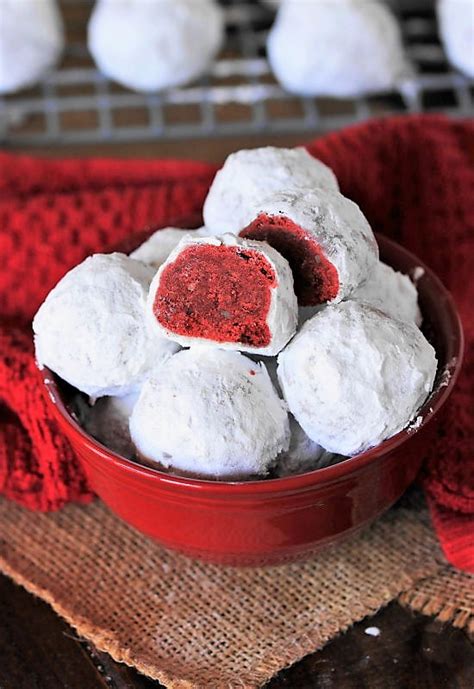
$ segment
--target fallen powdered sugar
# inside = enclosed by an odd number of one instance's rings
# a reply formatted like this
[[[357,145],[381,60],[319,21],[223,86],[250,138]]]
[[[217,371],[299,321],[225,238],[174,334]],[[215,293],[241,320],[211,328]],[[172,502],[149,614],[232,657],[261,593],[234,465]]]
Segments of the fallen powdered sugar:
[[[423,421],[423,417],[419,414],[410,424],[407,428],[407,432],[413,432],[420,428],[420,425],[421,427]]]
[[[452,370],[456,367],[457,361],[457,357],[452,357],[449,362],[445,365],[440,378],[439,387],[446,387],[450,382],[452,375]]]
[[[420,266],[416,266],[411,272],[411,277],[412,281],[416,286],[418,282],[425,274],[425,269]]]

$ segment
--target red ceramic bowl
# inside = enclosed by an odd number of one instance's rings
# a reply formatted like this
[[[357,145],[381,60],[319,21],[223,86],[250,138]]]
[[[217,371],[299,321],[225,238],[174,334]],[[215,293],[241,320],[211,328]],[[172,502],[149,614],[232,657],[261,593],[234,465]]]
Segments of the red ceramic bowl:
[[[424,318],[424,331],[436,348],[439,365],[434,391],[420,411],[423,420],[418,427],[400,432],[377,447],[333,466],[291,477],[248,482],[217,482],[175,477],[130,461],[113,453],[83,431],[68,411],[68,386],[57,380],[46,368],[42,374],[48,390],[51,410],[77,453],[93,489],[113,511],[128,523],[165,546],[181,551],[189,556],[222,564],[239,565],[264,565],[281,563],[307,557],[328,545],[341,540],[372,521],[396,501],[416,477],[436,425],[433,421],[450,394],[460,369],[463,350],[462,328],[453,299],[435,275],[413,255],[392,241],[380,236],[378,240],[383,260],[400,271],[411,274],[417,268],[420,303]]]

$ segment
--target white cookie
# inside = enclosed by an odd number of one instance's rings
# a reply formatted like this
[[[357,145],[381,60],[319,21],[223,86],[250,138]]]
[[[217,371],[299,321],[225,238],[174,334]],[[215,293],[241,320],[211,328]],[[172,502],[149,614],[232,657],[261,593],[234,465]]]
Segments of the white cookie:
[[[400,30],[395,18],[384,4],[378,0],[286,0],[278,12],[277,18],[268,36],[267,51],[270,64],[277,79],[287,91],[306,96],[331,96],[345,98],[373,92],[392,90],[405,77],[411,74],[403,49]]]
[[[200,228],[196,230],[190,230],[172,227],[164,227],[154,232],[149,238],[130,254],[130,257],[152,266],[157,269],[163,264],[173,250],[185,236],[190,235],[194,237],[199,236],[206,236],[205,228]]]
[[[151,285],[147,305],[149,318],[159,334],[169,338],[182,345],[205,344],[229,349],[274,356],[283,348],[296,331],[297,317],[297,304],[293,286],[293,277],[287,261],[271,247],[262,242],[251,242],[229,234],[218,237],[195,238],[189,235],[181,241],[158,271]]]
[[[308,436],[331,452],[346,455],[354,455],[377,445],[406,427],[414,417],[432,389],[437,365],[435,351],[415,324],[395,320],[366,304],[350,301],[327,307],[307,322],[279,357],[278,377],[289,408]]]
[[[350,298],[357,301],[363,301],[375,307],[380,309],[393,318],[415,323],[420,327],[422,318],[418,303],[418,293],[416,287],[407,275],[400,273],[384,263],[379,261],[369,278],[353,292]]]
[[[300,306],[313,306],[325,302],[337,302],[348,297],[371,273],[378,259],[378,248],[371,228],[359,207],[337,191],[298,189],[273,194],[260,200],[248,213],[252,220],[239,236],[259,240],[265,240],[287,258],[293,271],[296,292]]]
[[[9,93],[33,85],[58,62],[64,47],[64,31],[56,0],[2,0],[0,10],[0,93]]]
[[[176,345],[153,330],[147,320],[145,308],[149,286],[155,270],[122,254],[94,254],[67,273],[49,294],[33,320],[37,362],[47,366],[66,381],[93,398],[108,395],[126,395],[138,385],[158,362],[179,349]]]
[[[446,53],[450,63],[470,77],[474,77],[474,9],[472,0],[437,0],[437,12],[440,36]]]
[[[310,439],[292,415],[290,415],[290,428],[291,436],[289,449],[280,455],[275,466],[275,473],[277,477],[282,477],[295,475],[311,471],[329,466],[339,461],[343,458],[333,453],[328,452],[321,446]]]
[[[240,353],[202,347],[195,347],[178,353],[160,366],[159,375],[151,377],[144,385],[130,420],[131,436],[139,455],[149,462],[155,462],[171,470],[203,478],[235,480],[265,475],[279,453],[288,449],[290,435],[288,416],[285,403],[279,398],[272,385],[266,369]]]
[[[187,83],[198,77],[208,70],[222,43],[224,30],[222,9],[212,0],[98,0],[91,17],[88,28],[88,43],[89,49],[100,71],[110,78],[136,91],[155,91]]]
[[[228,156],[223,166],[217,173],[211,186],[204,205],[203,214],[205,225],[210,234],[220,235],[229,232],[236,234],[246,226],[252,218],[248,211],[270,194],[295,188],[320,188],[338,190],[338,184],[333,171],[301,147],[291,149],[272,147],[265,147],[238,151]]]

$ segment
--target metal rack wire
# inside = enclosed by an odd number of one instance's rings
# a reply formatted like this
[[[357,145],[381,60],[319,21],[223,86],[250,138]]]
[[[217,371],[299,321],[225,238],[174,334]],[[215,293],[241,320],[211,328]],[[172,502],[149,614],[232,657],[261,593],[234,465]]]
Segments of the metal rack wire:
[[[396,91],[348,100],[325,98],[299,98],[285,92],[273,78],[265,54],[266,36],[274,18],[273,12],[263,4],[254,1],[225,0],[227,38],[225,47],[208,76],[190,85],[154,94],[140,94],[129,91],[110,81],[95,69],[85,44],[85,29],[92,4],[91,0],[63,0],[68,36],[68,47],[62,65],[34,88],[0,99],[0,143],[10,145],[38,145],[209,137],[229,135],[281,132],[327,131],[377,115],[393,113],[433,111],[468,117],[474,113],[474,81],[456,72],[449,66],[438,38],[434,11],[422,0],[412,0],[410,11],[400,2],[397,8],[407,52],[416,69],[416,76],[400,83]]]

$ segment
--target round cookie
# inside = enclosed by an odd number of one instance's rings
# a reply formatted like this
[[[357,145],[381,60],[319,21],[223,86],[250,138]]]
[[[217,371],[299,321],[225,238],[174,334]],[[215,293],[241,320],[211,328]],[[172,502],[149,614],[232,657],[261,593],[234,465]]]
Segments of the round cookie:
[[[85,411],[84,418],[82,425],[87,432],[108,448],[126,458],[132,459],[134,454],[134,447],[130,437],[129,420],[139,395],[139,389],[121,397],[102,397]]]
[[[117,82],[136,91],[155,91],[184,84],[198,77],[208,70],[222,43],[224,32],[222,9],[212,0],[162,0],[158,2],[146,0],[97,0],[88,27],[88,43],[89,49],[100,71]]]
[[[470,77],[474,77],[474,9],[471,0],[437,0],[437,10],[439,33],[447,56],[451,64]]]
[[[205,225],[209,233],[218,235],[228,232],[236,234],[252,220],[250,210],[264,198],[275,192],[301,187],[306,188],[320,188],[338,191],[338,184],[333,171],[301,147],[291,149],[272,147],[264,147],[238,151],[228,156],[222,168],[217,172],[204,204],[203,214]]]
[[[291,411],[308,436],[331,452],[346,455],[354,455],[375,446],[400,431],[412,420],[432,389],[437,365],[435,351],[415,324],[395,320],[366,304],[348,301],[324,309],[307,322],[279,357],[278,375],[283,393]]]
[[[153,462],[171,471],[202,478],[236,480],[266,475],[279,453],[288,449],[290,435],[288,416],[285,403],[279,398],[272,385],[266,369],[240,353],[202,347],[195,347],[178,353],[162,365],[157,376],[153,376],[145,382],[130,419],[131,436],[138,454],[148,463]]]
[[[13,92],[32,85],[36,82],[58,62],[64,47],[64,31],[56,0],[2,0],[0,22],[0,94]]]
[[[35,316],[33,323],[37,360],[40,365],[45,365],[79,390],[94,398],[106,395],[125,395],[141,382],[148,372],[163,359],[179,349],[174,343],[158,335],[148,324],[145,307],[149,286],[155,271],[151,268],[122,254],[94,254],[67,273],[49,294]]]
[[[183,345],[206,344],[231,349],[275,356],[296,332],[297,316],[297,303],[293,288],[293,278],[288,262],[266,243],[247,241],[230,234],[219,237],[194,238],[189,235],[181,241],[158,271],[151,285],[148,300],[148,314],[159,333]]]
[[[348,297],[366,278],[372,271],[378,259],[378,248],[372,231],[365,217],[357,205],[336,191],[300,189],[272,194],[255,205],[251,213],[252,221],[240,232],[240,236],[267,242],[287,259],[292,269],[295,282],[295,290],[300,306],[314,306],[326,302],[337,302]]]
[[[383,311],[391,317],[405,321],[413,322],[420,327],[422,318],[418,303],[418,293],[416,287],[407,275],[400,273],[379,260],[369,278],[353,292],[350,298],[357,301],[363,301]]]
[[[130,257],[152,266],[157,269],[165,262],[171,252],[185,236],[190,235],[194,237],[207,235],[203,228],[193,230],[171,227],[164,227],[155,232],[142,244],[130,254]]]
[[[289,449],[280,455],[275,466],[275,473],[277,477],[282,477],[295,475],[326,467],[339,461],[344,458],[327,451],[317,443],[310,439],[292,415],[290,415],[290,428],[291,436]]]
[[[404,55],[401,34],[397,21],[386,6],[378,0],[325,0],[302,2],[298,0],[287,0],[280,9],[267,41],[267,52],[269,61],[276,78],[287,91],[305,96],[331,96],[341,98],[348,98],[367,93],[391,90],[404,78],[411,75],[412,71]]]

